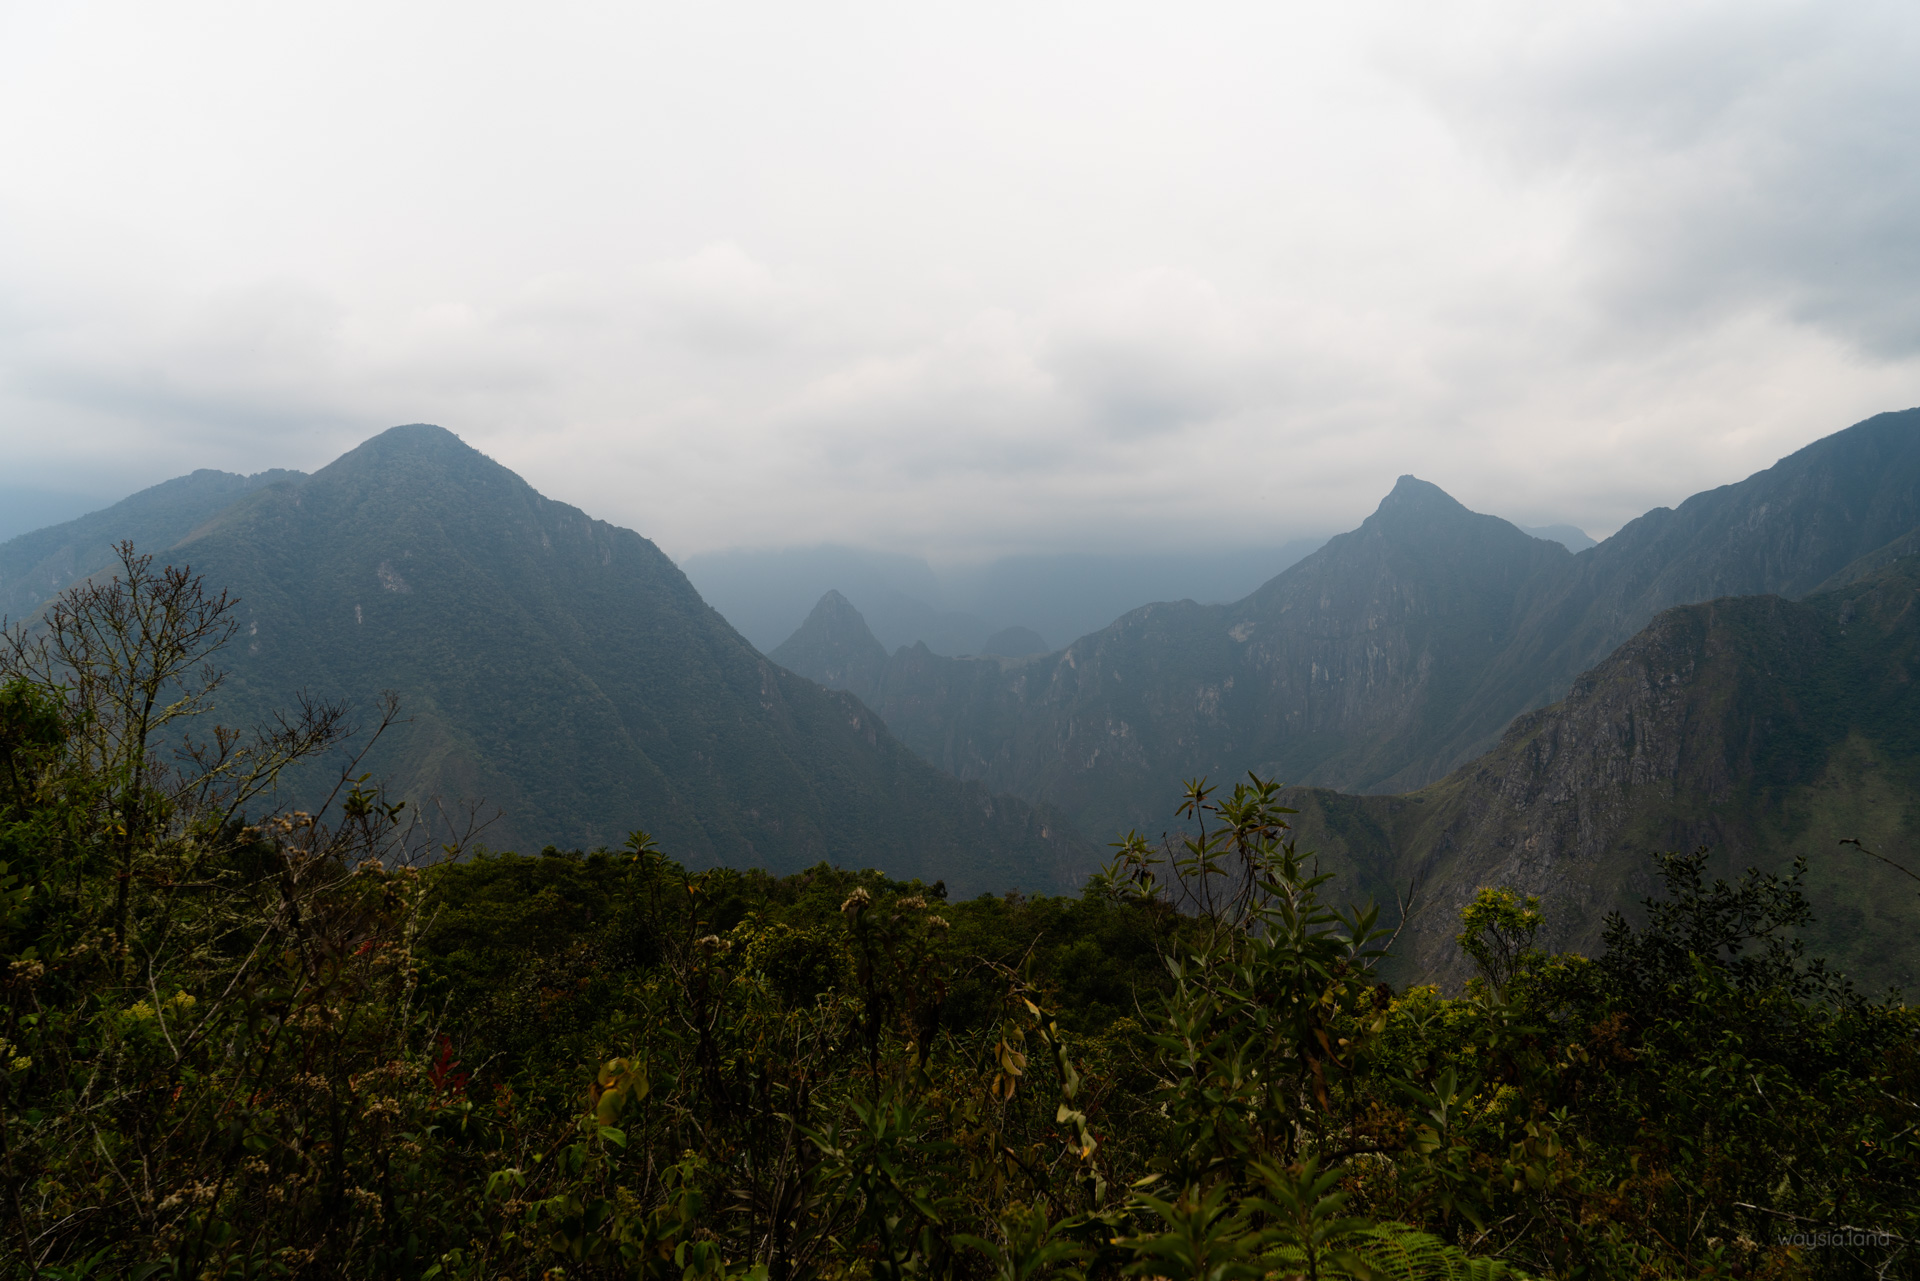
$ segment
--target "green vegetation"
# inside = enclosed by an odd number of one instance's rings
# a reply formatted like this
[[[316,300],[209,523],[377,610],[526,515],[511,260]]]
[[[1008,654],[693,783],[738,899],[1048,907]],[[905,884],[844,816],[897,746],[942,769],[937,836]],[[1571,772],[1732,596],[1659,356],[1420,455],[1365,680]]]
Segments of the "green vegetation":
[[[1500,887],[1479,896],[1463,922],[1463,943],[1485,970],[1459,997],[1380,981],[1391,944],[1372,911],[1332,908],[1269,783],[1188,787],[1176,847],[1130,837],[1079,898],[946,898],[944,886],[819,866],[793,874],[683,868],[638,831],[619,848],[522,856],[413,845],[405,813],[349,761],[325,810],[250,818],[282,772],[347,742],[339,709],[315,703],[252,734],[200,729],[222,679],[213,660],[232,632],[232,604],[126,552],[122,578],[68,595],[39,632],[13,632],[0,656],[0,919],[7,965],[0,1084],[0,1260],[21,1276],[858,1278],[1749,1277],[1912,1275],[1920,1215],[1920,1019],[1910,1007],[1866,1000],[1803,953],[1800,875],[1709,881],[1702,856],[1667,856],[1643,926],[1615,918],[1596,961],[1538,950],[1536,905]]]
[[[148,488],[107,507],[63,523],[34,530],[0,542],[0,616],[17,621],[30,616],[63,589],[115,564],[117,545],[128,540],[142,547],[170,547],[252,491],[274,484],[295,483],[304,478],[301,473],[276,469],[248,477],[204,468]]]

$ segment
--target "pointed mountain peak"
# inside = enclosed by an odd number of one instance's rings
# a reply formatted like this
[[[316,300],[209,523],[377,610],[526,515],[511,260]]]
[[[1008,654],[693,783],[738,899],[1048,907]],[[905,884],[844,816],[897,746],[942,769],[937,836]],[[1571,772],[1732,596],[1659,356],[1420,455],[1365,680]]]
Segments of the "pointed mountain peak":
[[[403,466],[446,466],[482,462],[498,466],[454,433],[437,425],[418,423],[390,428],[366,440],[334,461],[325,471],[342,470],[353,471],[369,465],[380,467]]]
[[[826,592],[798,630],[768,655],[772,660],[794,672],[832,688],[847,689],[864,698],[875,687],[888,659],[885,648],[874,636],[864,618],[851,601],[836,589]]]
[[[1382,501],[1377,514],[1392,512],[1418,512],[1424,514],[1452,513],[1471,514],[1467,508],[1438,486],[1409,474],[1399,476],[1393,489]]]
[[[829,589],[822,597],[810,615],[810,621],[814,618],[826,618],[851,616],[859,621],[861,626],[865,626],[864,619],[850,601],[836,589]]]
[[[780,647],[782,651],[799,640],[815,644],[825,642],[837,648],[874,652],[885,658],[885,649],[874,636],[864,617],[848,598],[837,590],[830,589],[821,598],[800,628]]]

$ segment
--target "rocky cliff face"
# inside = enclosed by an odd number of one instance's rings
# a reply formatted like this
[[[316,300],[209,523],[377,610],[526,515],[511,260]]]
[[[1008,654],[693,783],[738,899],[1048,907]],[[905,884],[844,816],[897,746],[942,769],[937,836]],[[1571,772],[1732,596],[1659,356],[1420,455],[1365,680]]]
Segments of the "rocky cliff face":
[[[1463,979],[1465,965],[1452,944],[1461,909],[1481,885],[1510,885],[1543,896],[1553,944],[1578,950],[1595,948],[1606,912],[1628,908],[1651,888],[1652,852],[1710,845],[1727,872],[1751,865],[1783,872],[1798,853],[1811,859],[1817,947],[1869,982],[1911,984],[1920,976],[1920,888],[1837,841],[1853,836],[1914,866],[1920,826],[1920,560],[1908,558],[1848,587],[1798,603],[1775,596],[1732,598],[1670,610],[1576,682],[1563,702],[1516,719],[1493,751],[1430,787],[1399,797],[1358,797],[1311,789],[1293,791],[1298,835],[1348,876],[1350,887],[1384,902],[1412,891],[1419,908],[1401,942],[1408,973]]]

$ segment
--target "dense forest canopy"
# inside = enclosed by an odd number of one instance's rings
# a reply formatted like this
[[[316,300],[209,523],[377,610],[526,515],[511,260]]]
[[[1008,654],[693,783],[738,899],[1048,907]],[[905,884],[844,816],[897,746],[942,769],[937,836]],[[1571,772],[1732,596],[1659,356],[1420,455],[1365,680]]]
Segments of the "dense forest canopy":
[[[1660,856],[1663,890],[1637,926],[1615,917],[1593,958],[1537,948],[1542,903],[1495,885],[1471,901],[1457,934],[1479,975],[1458,993],[1382,982],[1400,912],[1335,906],[1269,781],[1188,785],[1178,844],[1127,839],[1079,896],[949,898],[944,885],[822,865],[793,874],[685,868],[643,831],[616,848],[519,855],[413,841],[408,812],[353,763],[316,813],[274,810],[274,782],[300,761],[365,749],[397,713],[355,736],[345,707],[311,702],[248,731],[216,726],[233,605],[183,570],[158,570],[126,547],[116,576],[69,591],[36,629],[9,632],[0,657],[0,920],[6,936],[0,1192],[7,1268],[23,1276],[1038,1278],[1899,1276],[1920,1266],[1920,1017],[1897,996],[1863,994],[1803,951],[1801,873],[1710,879],[1701,853]]]

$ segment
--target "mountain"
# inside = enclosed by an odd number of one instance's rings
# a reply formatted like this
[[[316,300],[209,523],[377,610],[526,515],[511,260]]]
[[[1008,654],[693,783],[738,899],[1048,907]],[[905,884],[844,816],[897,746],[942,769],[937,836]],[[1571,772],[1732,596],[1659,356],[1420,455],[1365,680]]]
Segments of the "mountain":
[[[858,602],[870,626],[893,646],[924,642],[941,654],[975,653],[996,626],[972,614],[935,605],[944,597],[941,579],[923,558],[829,544],[822,546],[725,550],[688,556],[680,565],[702,595],[756,646],[770,653],[825,592],[836,592]]]
[[[1579,555],[1497,518],[1470,512],[1433,485],[1404,476],[1371,517],[1229,607],[1183,601],[1143,607],[1054,654],[1017,663],[945,659],[921,649],[897,649],[882,670],[838,677],[803,664],[798,671],[857,692],[908,745],[951,772],[1030,799],[1056,803],[1091,835],[1165,824],[1183,776],[1234,777],[1247,770],[1350,792],[1396,793],[1433,783],[1492,747],[1514,717],[1562,697],[1573,681],[1668,607],[1732,594],[1804,594],[1920,528],[1920,410],[1879,416],[1819,441],[1753,476],[1642,517]]]
[[[1517,525],[1522,531],[1534,537],[1560,543],[1571,551],[1576,553],[1597,545],[1596,541],[1582,530],[1572,525],[1559,524],[1547,526],[1533,526]]]
[[[934,568],[921,558],[840,546],[737,549],[691,555],[680,563],[701,594],[751,641],[768,653],[791,633],[825,591],[838,591],[852,602],[888,651],[924,642],[935,655],[1003,653],[1013,642],[995,638],[1014,629],[1040,636],[1073,637],[1096,631],[1127,611],[1153,600],[1187,596],[1213,602],[1236,600],[1321,545],[1324,539],[1298,539],[1278,546],[1228,547],[1202,553],[1142,552],[1025,554],[999,557],[980,564]]]
[[[830,688],[848,690],[863,698],[860,691],[877,689],[888,662],[887,650],[872,633],[862,614],[838,590],[830,590],[822,597],[797,632],[769,654],[770,660],[795,672],[819,672],[815,679]]]
[[[1418,906],[1400,943],[1408,973],[1459,980],[1466,971],[1452,940],[1462,908],[1480,886],[1508,885],[1542,896],[1552,948],[1594,952],[1606,911],[1629,908],[1653,888],[1651,852],[1711,846],[1721,875],[1751,866],[1784,873],[1796,854],[1810,857],[1809,890],[1817,912],[1811,946],[1859,981],[1914,990],[1920,976],[1920,885],[1839,840],[1851,838],[1920,871],[1920,556],[1909,555],[1845,586],[1795,603],[1776,595],[1735,597],[1671,609],[1575,682],[1564,701],[1515,719],[1493,751],[1430,787],[1401,796],[1355,796],[1315,789],[1290,790],[1298,838],[1383,904],[1415,887]]]
[[[437,427],[417,425],[388,430],[309,477],[259,487],[162,553],[240,597],[241,638],[224,657],[233,670],[221,718],[243,722],[289,703],[302,690],[367,706],[383,688],[399,691],[407,717],[369,763],[415,806],[431,812],[433,799],[483,798],[505,815],[485,839],[496,847],[617,845],[631,828],[646,827],[683,862],[796,871],[823,860],[946,881],[956,892],[1070,886],[1087,869],[1092,849],[1044,811],[942,775],[899,744],[855,697],[824,689],[765,660],[704,601],[652,542],[540,495],[517,476]]]
[[[1234,775],[1257,765],[1287,778],[1381,785],[1424,762],[1465,696],[1510,640],[1530,586],[1562,570],[1571,556],[1560,544],[1531,538],[1501,519],[1471,513],[1431,484],[1404,476],[1374,515],[1235,605],[1202,605],[1189,601],[1145,606],[1054,654],[1022,661],[940,658],[921,648],[898,650],[881,670],[867,663],[831,668],[802,658],[864,649],[843,615],[815,619],[775,654],[812,677],[855,691],[910,745],[952,773],[1025,795],[1046,796],[1094,835],[1165,823],[1184,777]]]
[[[23,619],[63,589],[114,562],[113,545],[123,539],[132,539],[142,549],[169,547],[253,490],[301,477],[301,473],[276,469],[249,477],[206,469],[150,487],[105,508],[66,522],[19,535],[0,544],[0,617]]]

